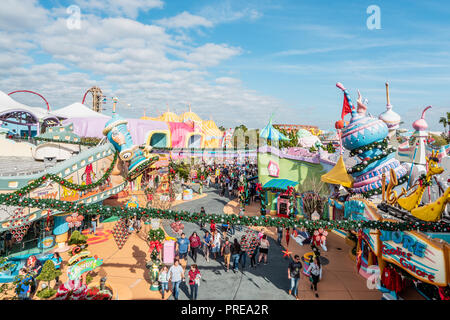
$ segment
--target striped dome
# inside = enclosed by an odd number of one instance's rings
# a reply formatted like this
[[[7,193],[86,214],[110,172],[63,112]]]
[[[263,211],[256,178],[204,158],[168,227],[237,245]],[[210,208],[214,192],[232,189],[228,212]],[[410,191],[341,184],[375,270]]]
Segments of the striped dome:
[[[180,117],[183,123],[184,122],[190,121],[197,122],[202,122],[201,118],[197,115],[191,111],[189,111],[184,113],[180,116]]]
[[[168,111],[159,117],[158,116],[158,120],[166,122],[181,122],[181,121],[180,117],[175,114],[175,113]]]
[[[205,121],[202,121],[202,130],[205,134],[207,136],[222,138],[223,134],[223,133],[217,126],[213,120],[209,120]]]

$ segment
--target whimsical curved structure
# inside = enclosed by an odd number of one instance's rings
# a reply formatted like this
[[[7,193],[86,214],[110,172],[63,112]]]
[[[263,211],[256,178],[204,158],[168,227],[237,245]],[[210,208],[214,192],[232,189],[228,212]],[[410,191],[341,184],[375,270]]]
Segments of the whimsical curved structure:
[[[355,179],[353,186],[353,191],[357,193],[380,194],[382,185],[381,174],[388,171],[392,168],[395,172],[399,181],[404,182],[402,178],[406,175],[406,170],[394,157],[393,149],[388,149],[386,138],[388,134],[388,127],[382,120],[365,115],[368,107],[363,103],[360,93],[357,102],[357,108],[354,107],[348,94],[342,84],[338,83],[337,87],[344,91],[345,100],[351,109],[351,119],[349,123],[342,128],[342,142],[344,147],[349,150],[360,159],[360,164],[349,170]]]

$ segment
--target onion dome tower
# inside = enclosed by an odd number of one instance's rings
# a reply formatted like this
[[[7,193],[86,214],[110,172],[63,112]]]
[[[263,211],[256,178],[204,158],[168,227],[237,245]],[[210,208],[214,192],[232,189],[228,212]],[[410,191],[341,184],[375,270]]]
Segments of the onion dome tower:
[[[357,110],[351,103],[351,100],[347,91],[342,85],[337,86],[343,91],[346,99],[351,107],[351,121],[342,128],[342,143],[344,147],[350,151],[350,155],[359,158],[360,162],[348,171],[355,179],[352,190],[356,193],[361,193],[370,196],[382,193],[381,189],[382,183],[381,179],[383,172],[388,172],[391,168],[395,171],[399,185],[405,182],[407,179],[406,175],[407,171],[394,157],[396,149],[392,148],[388,148],[388,128],[385,122],[379,119],[366,115],[367,107],[362,101],[362,98],[358,90]],[[389,175],[386,182],[389,183]]]
[[[389,131],[389,136],[391,139],[394,134],[396,129],[398,129],[401,121],[401,119],[400,115],[393,111],[392,108],[393,108],[391,104],[390,105],[389,90],[389,85],[386,81],[386,96],[387,100],[386,111],[385,111],[379,115],[379,119],[383,121],[387,126]]]

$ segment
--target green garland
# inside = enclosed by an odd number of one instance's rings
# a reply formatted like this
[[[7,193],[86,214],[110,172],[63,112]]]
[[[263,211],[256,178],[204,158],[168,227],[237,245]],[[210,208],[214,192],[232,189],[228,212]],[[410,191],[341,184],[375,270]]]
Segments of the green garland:
[[[14,193],[20,196],[28,193],[42,185],[47,179],[51,180],[66,188],[80,191],[84,191],[93,189],[99,186],[104,184],[110,175],[113,169],[118,158],[118,154],[117,151],[114,155],[114,158],[110,166],[103,176],[97,181],[91,184],[87,185],[82,185],[73,183],[63,178],[62,178],[55,174],[50,174],[48,173],[39,178],[35,180],[31,183],[15,191]]]
[[[386,150],[387,155],[381,154],[376,156],[367,161],[367,164],[361,163],[355,166],[349,170],[349,173],[353,173],[362,171],[363,170],[372,163],[379,160],[384,158],[389,154],[397,151],[396,150],[395,148],[390,148]]]
[[[376,141],[370,144],[363,146],[359,148],[354,149],[350,151],[350,156],[356,156],[360,154],[359,150],[362,153],[366,151],[371,150],[375,148],[378,148],[383,150],[387,148],[388,146],[388,139],[386,138],[381,141]]]
[[[431,186],[432,184],[432,180],[428,181],[426,179],[426,174],[423,174],[419,177],[418,182],[419,183],[423,186]]]
[[[199,222],[208,223],[212,221],[236,225],[273,227],[284,227],[299,228],[303,227],[316,229],[320,228],[329,229],[356,230],[364,228],[393,231],[401,231],[416,230],[426,232],[450,232],[450,224],[443,222],[411,222],[367,221],[341,220],[330,221],[322,220],[298,220],[289,218],[253,216],[254,217],[245,216],[217,214],[204,215],[197,213],[182,211],[163,210],[154,208],[127,208],[124,206],[105,206],[99,203],[89,204],[80,204],[69,201],[64,201],[52,199],[37,199],[21,197],[14,193],[8,194],[0,194],[0,204],[11,206],[29,207],[64,212],[77,212],[85,216],[96,215],[100,214],[105,217],[117,216],[130,218],[136,215],[138,219],[143,216],[147,218],[178,220],[195,223]]]
[[[159,156],[156,156],[149,159],[147,159],[139,165],[132,171],[127,175],[127,180],[129,181],[133,180],[143,173],[143,171],[150,165],[155,162],[159,159]]]
[[[163,229],[161,228],[160,228],[156,230],[150,230],[148,233],[148,241],[157,241],[162,242],[165,238],[165,234]]]

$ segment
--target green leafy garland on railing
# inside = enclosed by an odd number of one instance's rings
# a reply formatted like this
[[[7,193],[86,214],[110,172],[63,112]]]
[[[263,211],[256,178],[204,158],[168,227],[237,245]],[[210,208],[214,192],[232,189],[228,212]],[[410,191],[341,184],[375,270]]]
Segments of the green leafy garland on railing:
[[[159,156],[154,156],[154,157],[147,159],[140,164],[130,172],[128,172],[127,176],[127,180],[130,181],[135,179],[140,175],[141,175],[144,170],[150,165],[155,162],[159,160]]]
[[[360,154],[366,151],[371,150],[375,148],[381,149],[383,150],[387,148],[388,146],[388,139],[386,138],[381,141],[376,141],[367,145],[363,146],[359,148],[354,149],[351,151],[350,152],[350,156],[352,157]]]
[[[389,154],[390,154],[397,151],[396,150],[395,148],[390,148],[386,150],[386,154],[381,154],[374,157],[369,160],[365,160],[361,163],[357,165],[356,165],[348,170],[349,173],[359,172],[363,170],[369,165],[374,162],[384,158],[385,157]]]
[[[105,217],[115,216],[132,218],[135,214],[138,219],[142,216],[149,218],[158,218],[174,220],[179,220],[187,222],[199,222],[208,223],[214,220],[217,223],[224,223],[238,225],[276,227],[289,227],[315,229],[322,228],[329,229],[355,230],[364,228],[393,231],[401,231],[416,230],[426,232],[450,232],[450,225],[443,222],[412,222],[368,221],[340,220],[331,221],[321,220],[300,220],[276,217],[245,216],[241,217],[235,214],[231,215],[205,214],[182,211],[163,210],[154,208],[127,208],[124,206],[105,206],[99,203],[89,204],[81,204],[68,201],[64,201],[52,199],[37,199],[20,197],[17,193],[12,193],[8,194],[0,194],[0,204],[11,206],[16,206],[55,210],[63,212],[77,212],[83,215],[101,215]]]
[[[147,236],[148,241],[158,241],[162,242],[165,238],[165,234],[163,229],[160,228],[156,230],[150,230],[148,233],[148,238]]]
[[[103,176],[97,181],[91,184],[87,185],[82,185],[73,183],[63,178],[62,178],[55,174],[48,173],[39,178],[35,180],[31,183],[15,191],[14,194],[17,194],[19,196],[26,194],[42,185],[42,184],[48,180],[51,180],[66,188],[75,190],[80,191],[84,191],[93,189],[105,183],[112,171],[117,161],[118,157],[117,151],[114,155],[114,158],[110,166]]]

